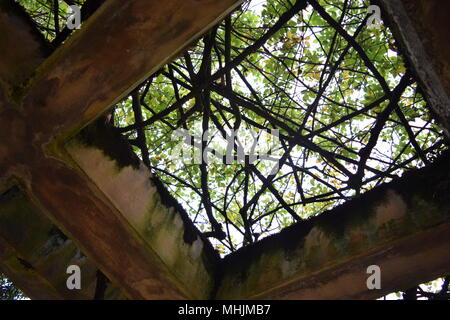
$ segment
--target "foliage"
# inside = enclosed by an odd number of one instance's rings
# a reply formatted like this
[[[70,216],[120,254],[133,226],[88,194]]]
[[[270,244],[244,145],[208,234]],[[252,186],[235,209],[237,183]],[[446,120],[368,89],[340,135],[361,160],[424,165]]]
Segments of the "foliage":
[[[411,288],[403,292],[399,292],[393,293],[384,297],[380,299],[389,300],[395,300],[399,299],[408,300],[450,300],[450,276],[446,276],[445,278],[439,278],[433,281],[428,282]]]
[[[441,130],[428,113],[426,104],[388,28],[368,29],[366,25],[368,0],[328,1],[248,0],[205,36],[194,43],[174,61],[151,76],[115,108],[114,120],[121,133],[127,136],[144,162],[162,181],[187,210],[201,231],[211,238],[216,248],[223,254],[278,231],[284,227],[333,207],[379,184],[399,176],[403,171],[428,164],[445,145]],[[213,154],[214,150],[224,150],[223,139],[218,139],[232,129],[257,129],[261,131],[275,129],[280,130],[280,143],[269,149],[272,158],[279,160],[280,170],[272,176],[273,161],[259,159],[254,163],[223,164],[223,159]],[[46,37],[58,46],[69,34],[62,31],[67,15],[67,6],[74,4],[84,7],[85,19],[104,1],[17,0],[30,14]],[[173,130],[183,128],[199,136],[208,129],[217,134],[203,145],[199,139],[191,148],[207,147],[213,161],[199,165],[174,159],[170,156],[180,141],[172,138]]]
[[[351,0],[343,1],[305,1],[272,0],[262,1],[248,1],[171,63],[152,75],[115,108],[114,120],[120,132],[127,136],[143,160],[186,208],[194,221],[221,253],[229,252],[277,231],[293,223],[317,214],[376,186],[397,177],[406,170],[426,165],[445,145],[441,130],[430,116],[419,88],[401,56],[389,29],[385,26],[378,30],[366,28],[368,1]],[[222,157],[215,157],[214,149],[223,149],[223,144],[217,138],[234,128],[263,130],[278,129],[280,133],[280,144],[270,150],[280,163],[278,172],[274,175],[269,174],[275,162],[260,159],[253,163],[237,163],[224,166]],[[171,154],[180,141],[172,139],[172,131],[181,127],[199,136],[208,129],[216,133],[205,145],[198,139],[192,148],[207,147],[215,162],[194,164],[174,159]]]
[[[38,28],[43,34],[47,40],[53,40],[62,30],[65,26],[67,20],[69,8],[70,5],[76,5],[80,7],[87,1],[85,0],[70,0],[66,1],[56,0],[16,0],[29,14],[30,16],[36,24]]]
[[[426,165],[447,145],[440,129],[428,112],[427,105],[387,25],[377,30],[366,28],[368,1],[358,0],[254,0],[247,1],[174,60],[147,79],[114,109],[114,124],[129,140],[142,160],[184,206],[199,229],[211,238],[217,250],[224,254],[256,241],[291,224],[331,208],[380,184],[396,178],[405,171]],[[280,144],[269,150],[280,162],[277,174],[269,174],[274,162],[260,159],[253,163],[244,162],[227,165],[211,151],[224,148],[215,137],[202,144],[200,140],[190,148],[208,147],[214,162],[194,164],[173,159],[170,155],[179,142],[172,139],[172,132],[180,127],[200,136],[206,129],[211,129],[219,136],[233,129],[280,130]],[[47,40],[58,46],[71,34],[64,28],[68,6],[74,4],[84,8],[83,21],[104,1],[98,0],[15,0],[25,8]],[[432,299],[448,297],[448,276],[437,291],[426,284],[398,294]],[[21,299],[24,295],[0,273],[0,299]]]
[[[25,297],[23,293],[11,282],[1,273],[0,274],[0,300],[17,300],[24,299]]]

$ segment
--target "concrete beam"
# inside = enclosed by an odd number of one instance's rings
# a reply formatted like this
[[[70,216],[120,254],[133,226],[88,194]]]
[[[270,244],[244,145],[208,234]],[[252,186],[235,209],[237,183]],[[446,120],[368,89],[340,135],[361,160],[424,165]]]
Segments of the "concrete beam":
[[[200,233],[193,224],[185,211],[158,180],[151,175],[149,171],[133,152],[128,143],[110,127],[98,125],[88,127],[67,144],[68,153],[88,177],[105,195],[117,210],[121,220],[131,229],[130,236],[135,238],[149,252],[151,259],[150,265],[159,270],[167,283],[171,283],[183,293],[184,297],[194,299],[206,299],[212,296],[215,284],[217,266],[220,258],[207,240],[203,239]],[[137,274],[127,275],[123,269],[122,278],[137,277]],[[104,236],[115,238],[116,234],[108,230]],[[124,256],[120,246],[113,249],[120,253],[121,260]],[[160,286],[163,287],[164,282],[160,280]],[[151,297],[160,299],[157,295]]]
[[[63,234],[29,199],[18,187],[14,186],[0,196],[0,268],[30,299],[93,299],[96,287],[96,276],[97,268],[75,245],[72,241]],[[69,265],[78,265],[81,270],[81,290],[68,290],[66,284],[67,277],[66,270]],[[105,299],[117,299],[123,297],[118,288],[109,283],[105,292]]]
[[[64,143],[150,74],[166,62],[240,2],[236,0],[168,0],[163,5],[155,0],[109,0],[60,48],[39,68],[26,89],[17,91],[12,100],[4,89],[4,82],[19,84],[28,79],[31,66],[15,74],[13,56],[6,57],[3,69],[0,92],[0,136],[9,138],[8,142],[0,144],[0,170],[4,180],[12,176],[16,177],[39,209],[47,215],[131,298],[206,298],[213,297],[216,257],[177,205],[116,138],[100,142],[91,136],[74,138],[64,149]],[[426,179],[416,174],[375,190],[326,214],[300,225],[289,228],[281,233],[227,257],[222,264],[223,275],[216,296],[220,298],[360,298],[373,297],[427,280],[423,274],[432,277],[450,270],[449,262],[443,253],[448,252],[449,204],[445,196],[448,192],[449,168],[441,163],[440,170],[424,169]],[[431,79],[427,88],[434,110],[448,129],[448,100],[436,74],[431,74],[424,59],[418,57],[416,67],[425,66],[421,78],[423,82]],[[369,292],[365,286],[367,264],[377,264],[381,267],[384,286],[381,291]],[[2,247],[5,257],[19,256],[24,261],[33,260],[16,249],[19,244]],[[417,253],[410,244],[426,250]],[[35,46],[30,56],[41,50]],[[407,44],[416,40],[405,37]],[[103,136],[96,131],[94,137]]]
[[[121,212],[117,202],[113,203],[105,190],[96,185],[73,160],[63,147],[68,137],[75,134],[154,71],[167,62],[176,54],[239,4],[242,0],[168,0],[162,5],[159,0],[109,0],[72,36],[40,66],[26,88],[12,100],[0,89],[0,136],[9,138],[0,145],[0,185],[13,177],[19,181],[35,204],[88,255],[105,274],[122,288],[128,297],[138,299],[159,299],[205,298],[210,294],[211,286],[210,278],[201,279],[205,284],[190,286],[190,279],[180,279],[184,273],[178,274],[167,265],[178,259],[168,256],[167,252],[155,252],[141,233],[145,231],[131,224],[126,213]],[[174,220],[174,228],[182,233],[191,251],[186,256],[199,254],[198,259],[203,259],[205,250],[199,247],[196,234],[176,224],[180,221],[171,209],[163,208]],[[215,257],[210,257],[191,268],[200,268],[202,263],[214,263]],[[152,203],[165,205],[163,198]],[[170,241],[180,240],[174,235]],[[163,244],[157,250],[166,249]]]
[[[102,5],[77,32],[70,37],[42,66],[31,83],[24,97],[24,106],[36,122],[46,122],[45,128],[40,128],[44,134],[68,136],[74,134],[133,89],[137,85],[169,61],[183,49],[224,17],[243,0],[167,0],[163,2],[156,0],[109,0]]]
[[[223,275],[217,294],[217,299],[372,299],[400,289],[405,289],[450,273],[450,197],[450,155],[447,154],[428,167],[407,173],[402,178],[374,189],[336,208],[311,219],[288,228],[276,235],[266,238],[255,244],[240,250],[226,257],[222,264]],[[367,290],[366,281],[369,276],[366,272],[369,265],[378,265],[381,269],[381,290]]]
[[[16,109],[12,112],[17,112],[19,101],[19,97],[26,82],[33,74],[38,66],[43,62],[50,52],[50,47],[42,35],[37,29],[35,23],[31,20],[22,7],[13,0],[5,0],[0,2],[0,82],[0,113],[10,109]],[[9,152],[7,144],[17,144],[15,135],[15,131],[1,133],[0,148],[0,168],[3,160]],[[0,193],[5,191],[11,186],[10,177],[4,167],[0,172]],[[12,117],[8,116],[6,122],[12,121]]]
[[[448,13],[450,9],[450,2],[437,0],[379,0],[377,1],[384,9],[387,14],[384,19],[389,25],[400,45],[405,56],[416,73],[422,88],[432,110],[446,131],[446,135],[450,138],[450,44],[448,40],[450,29],[448,21]]]
[[[5,0],[0,3],[0,65],[0,80],[11,86],[20,86],[31,76],[36,69],[45,59],[49,52],[48,44],[36,28],[33,22],[19,5],[12,0]]]

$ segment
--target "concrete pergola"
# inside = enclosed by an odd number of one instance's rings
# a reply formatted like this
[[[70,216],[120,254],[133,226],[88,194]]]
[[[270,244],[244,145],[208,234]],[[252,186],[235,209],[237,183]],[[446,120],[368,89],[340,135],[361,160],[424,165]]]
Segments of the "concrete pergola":
[[[0,4],[0,255],[0,269],[32,299],[93,299],[98,268],[111,280],[104,297],[111,299],[346,299],[368,299],[434,279],[450,272],[450,158],[446,157],[426,168],[412,172],[393,182],[379,187],[329,212],[286,229],[279,233],[221,259],[192,223],[183,209],[135,156],[127,142],[94,120],[241,3],[236,0],[168,0],[164,2],[144,0],[108,0],[88,21],[51,55],[28,21],[4,2]],[[450,48],[447,40],[449,29],[445,14],[450,8],[450,4],[435,0],[386,0],[378,3],[385,8],[386,17],[418,77],[434,113],[448,133],[450,129]],[[80,265],[82,272],[82,290],[68,290],[66,268],[72,264]],[[376,264],[381,268],[382,286],[381,290],[368,290],[366,267]]]

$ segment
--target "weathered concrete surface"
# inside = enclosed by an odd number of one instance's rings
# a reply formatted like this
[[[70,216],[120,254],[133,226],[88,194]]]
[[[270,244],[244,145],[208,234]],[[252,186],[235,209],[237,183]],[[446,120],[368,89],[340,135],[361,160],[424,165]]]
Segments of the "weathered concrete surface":
[[[450,43],[449,39],[450,27],[448,16],[450,9],[450,2],[438,0],[378,0],[377,3],[384,7],[387,14],[385,18],[393,31],[410,64],[416,73],[426,96],[437,118],[446,129],[447,136],[450,136]]]
[[[184,210],[177,202],[164,188],[162,184],[151,175],[149,171],[133,152],[130,146],[112,127],[104,126],[100,125],[88,127],[78,136],[68,143],[67,150],[77,164],[84,172],[108,198],[145,246],[149,248],[154,260],[153,265],[162,265],[161,271],[166,275],[167,281],[174,282],[177,288],[182,288],[186,297],[200,299],[211,298],[215,283],[217,266],[220,258],[209,242],[201,237],[200,233],[193,224]]]
[[[93,263],[84,255],[80,251],[71,240],[66,237],[56,226],[49,221],[18,187],[14,186],[0,196],[0,268],[30,299],[93,299],[97,281],[96,275],[97,269]],[[67,277],[66,270],[68,266],[75,264],[81,268],[81,290],[68,290],[66,284]],[[109,283],[105,292],[105,299],[116,299],[121,298],[120,290]]]
[[[99,115],[172,58],[195,39],[205,32],[239,4],[243,0],[167,0],[163,2],[156,0],[110,0],[98,9],[90,19],[55,52],[45,62],[37,72],[26,91],[23,106],[36,122],[45,121],[47,125],[41,130],[45,136],[58,134],[64,137],[76,133],[82,127]]]
[[[358,198],[309,220],[288,228],[249,247],[227,256],[223,262],[223,277],[217,293],[218,299],[371,299],[401,289],[405,289],[450,273],[450,197],[450,157],[448,154],[439,161],[427,168],[409,173],[397,181],[375,188]],[[367,290],[366,281],[369,276],[366,272],[369,265],[378,265],[381,269],[381,290]]]
[[[111,180],[96,174],[95,168],[107,172],[113,168],[113,162],[85,144],[73,142],[68,148],[79,148],[80,156],[74,160],[62,145],[71,137],[202,32],[239,2],[231,0],[170,0],[165,2],[142,0],[110,0],[88,22],[41,66],[30,81],[26,79],[31,68],[26,68],[14,75],[14,69],[2,67],[5,75],[0,82],[0,146],[0,185],[7,185],[11,177],[15,177],[40,209],[50,217],[104,273],[122,288],[130,298],[191,298],[210,297],[211,281],[208,264],[206,246],[200,251],[197,246],[200,242],[186,234],[187,223],[160,197],[153,198],[155,187],[132,158],[107,156],[122,164]],[[442,174],[423,184],[419,178],[404,184],[414,186],[417,190],[397,188],[392,184],[374,200],[366,197],[367,202],[351,202],[335,213],[338,220],[327,214],[302,226],[292,228],[226,259],[223,265],[224,276],[216,297],[309,298],[373,297],[385,292],[368,293],[364,286],[366,277],[365,266],[376,263],[382,267],[386,292],[426,280],[448,270],[448,259],[444,259],[442,252],[448,252],[448,202],[441,190],[449,191]],[[439,78],[430,74],[429,67],[421,67],[426,76],[421,76],[433,101],[432,106],[445,124],[447,103],[439,86]],[[146,198],[146,203],[127,203],[133,196],[130,191],[118,194],[130,177],[137,177],[132,189]],[[12,92],[5,82],[28,83],[26,88]],[[175,247],[178,253],[188,247],[184,262],[167,251]],[[163,242],[158,226],[168,230],[170,243]],[[14,246],[2,246],[9,258],[13,256]],[[174,266],[193,271],[192,277],[185,279],[185,270],[173,270]],[[98,167],[85,161],[88,155],[98,159]],[[39,45],[34,52],[30,49],[29,58],[39,56]],[[206,276],[205,284],[194,284],[202,275]],[[150,215],[150,204],[155,205],[155,214]],[[418,63],[425,66],[426,61],[418,58]],[[427,250],[417,251],[411,244]]]
[[[11,86],[18,86],[31,76],[38,66],[42,63],[49,52],[49,48],[44,38],[36,29],[31,19],[22,11],[20,6],[16,5],[13,0],[3,0],[0,4],[0,79],[4,82]]]
[[[100,188],[93,183],[69,157],[62,146],[65,141],[130,90],[147,76],[169,60],[175,54],[239,4],[240,0],[168,0],[163,3],[155,0],[110,0],[105,3],[67,42],[50,56],[27,82],[27,87],[18,91],[13,100],[4,85],[0,86],[0,137],[7,137],[0,143],[0,185],[5,185],[12,176],[18,180],[32,199],[77,245],[111,280],[122,288],[129,298],[144,299],[158,298],[177,299],[191,297],[191,292],[176,286],[177,282],[167,278],[167,266],[162,263],[156,263],[155,256],[139,235]]]

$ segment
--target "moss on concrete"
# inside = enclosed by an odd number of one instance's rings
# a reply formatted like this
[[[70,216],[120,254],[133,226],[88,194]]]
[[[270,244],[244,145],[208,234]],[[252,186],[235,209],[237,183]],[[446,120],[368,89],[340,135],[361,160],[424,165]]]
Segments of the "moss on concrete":
[[[226,256],[221,266],[221,287],[230,290],[241,290],[245,297],[257,291],[275,286],[297,274],[306,274],[319,271],[344,262],[365,251],[380,247],[391,241],[410,235],[448,220],[450,211],[442,209],[448,207],[448,195],[450,191],[450,153],[446,152],[429,167],[410,172],[390,183],[382,185],[329,211],[291,226],[278,233]],[[266,279],[267,283],[261,283],[262,279]],[[384,210],[390,210],[383,214]]]
[[[6,267],[9,275],[18,280],[18,284],[26,293],[30,292],[32,297],[52,297],[56,296],[68,298],[80,298],[89,299],[93,297],[96,280],[96,267],[84,256],[70,239],[57,227],[48,220],[25,194],[17,186],[13,186],[0,195],[0,230],[1,248],[9,248],[0,250],[1,256],[0,264]],[[66,283],[67,278],[66,267],[72,264],[78,264],[82,269],[83,274],[82,281],[82,292],[71,292],[67,290]],[[105,297],[109,299],[124,298],[120,291],[110,283]]]
[[[215,277],[215,271],[220,260],[219,256],[210,243],[201,234],[195,226],[184,209],[169,192],[158,178],[151,175],[133,152],[132,147],[115,129],[104,124],[101,120],[97,120],[94,124],[89,126],[69,143],[69,152],[72,156],[100,188],[104,190],[122,214],[132,225],[148,246],[162,261],[167,267],[170,276],[176,278],[178,283],[185,287],[185,291],[194,298],[206,298],[211,296]],[[125,181],[132,184],[133,194],[126,193],[120,200],[114,200],[114,190],[127,187],[118,181]],[[93,166],[89,165],[89,154],[94,153],[98,155]],[[144,205],[127,205],[126,198],[130,201],[141,201]],[[85,155],[78,158],[74,152]],[[110,179],[102,180],[106,176],[111,176]]]
[[[10,189],[0,196],[0,233],[13,244],[18,246],[22,250],[31,252],[36,249],[36,246],[46,240],[47,236],[43,230],[48,230],[52,224],[48,220],[44,219],[38,212],[38,210],[25,194],[17,187],[15,186]]]
[[[105,123],[104,117],[101,117],[90,125],[83,129],[75,139],[87,146],[95,147],[102,151],[106,156],[116,162],[119,171],[123,168],[129,166],[133,167],[135,169],[139,169],[140,161],[134,152],[131,146],[121,134],[114,128]]]
[[[191,298],[207,298],[212,296],[215,285],[216,272],[220,259],[218,253],[213,249],[211,244],[204,238],[189,218],[187,213],[184,209],[173,197],[163,185],[161,181],[155,177],[150,178],[151,185],[156,187],[157,191],[148,202],[146,215],[141,225],[141,233],[149,244],[160,256],[164,262],[188,292],[195,293]]]

